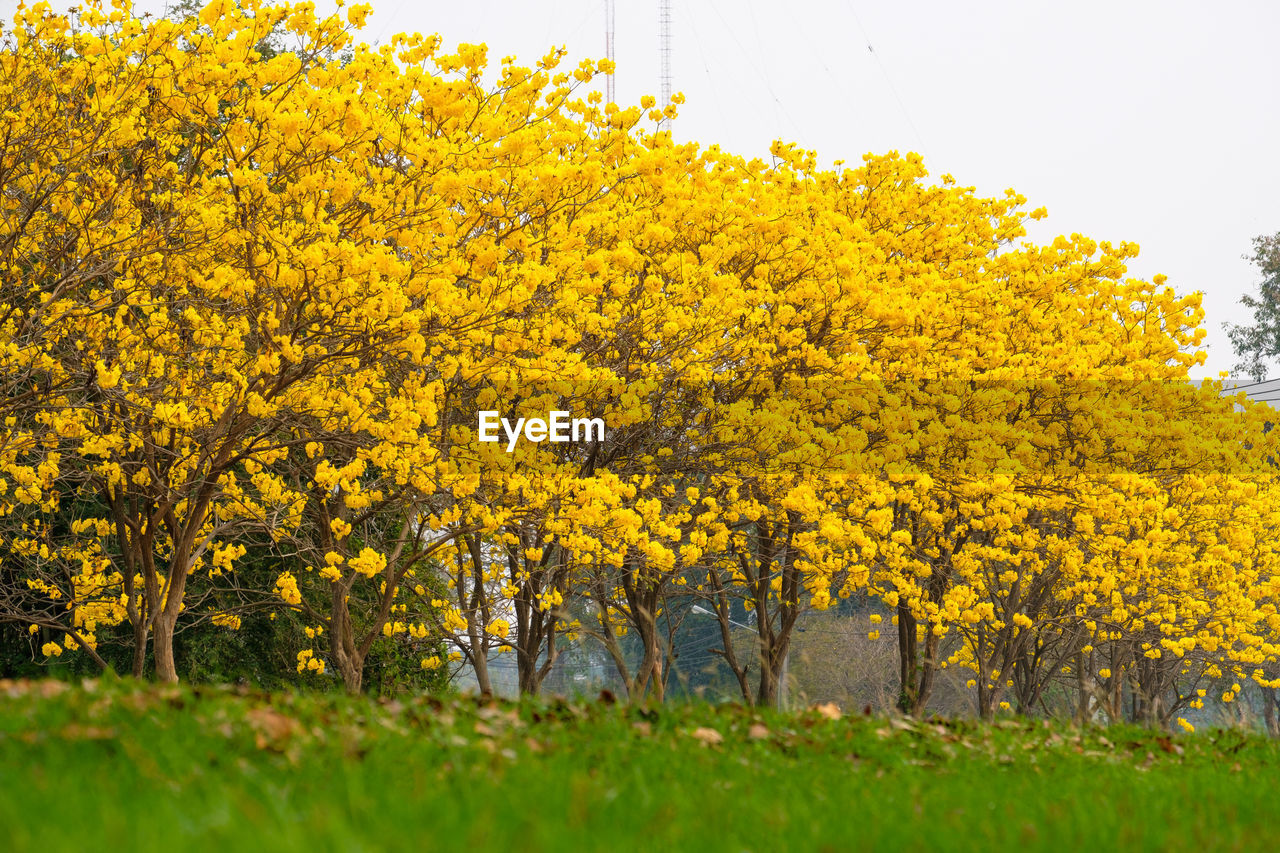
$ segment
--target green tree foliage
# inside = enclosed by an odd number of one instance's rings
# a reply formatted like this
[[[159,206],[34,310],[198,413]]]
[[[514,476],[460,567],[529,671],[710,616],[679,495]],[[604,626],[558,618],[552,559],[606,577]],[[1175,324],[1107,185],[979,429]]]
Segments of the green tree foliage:
[[[1243,256],[1256,266],[1262,274],[1257,294],[1245,294],[1239,301],[1253,311],[1253,325],[1224,323],[1238,359],[1234,370],[1248,375],[1259,382],[1267,377],[1269,363],[1280,358],[1280,233],[1273,235],[1261,235],[1253,239],[1253,253]]]

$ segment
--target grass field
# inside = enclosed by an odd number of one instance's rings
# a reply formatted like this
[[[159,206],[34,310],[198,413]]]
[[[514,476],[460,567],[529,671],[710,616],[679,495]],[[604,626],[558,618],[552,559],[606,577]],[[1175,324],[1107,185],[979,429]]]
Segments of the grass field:
[[[703,704],[645,710],[602,703],[481,704],[471,699],[385,701],[105,683],[0,682],[0,847],[7,850],[551,850],[1067,850],[1083,848],[1161,850],[1259,850],[1280,847],[1279,744],[1258,736],[1224,730],[1177,737],[1136,729],[1077,730],[1035,722],[937,723],[810,712],[787,716]]]

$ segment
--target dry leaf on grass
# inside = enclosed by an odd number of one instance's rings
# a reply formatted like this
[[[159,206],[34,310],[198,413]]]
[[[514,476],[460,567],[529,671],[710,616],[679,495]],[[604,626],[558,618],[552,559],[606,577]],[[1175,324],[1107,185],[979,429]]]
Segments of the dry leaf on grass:
[[[705,727],[699,727],[693,731],[692,736],[704,744],[709,745],[717,745],[723,742],[724,738],[720,732],[714,729]]]
[[[839,720],[842,716],[842,712],[839,707],[833,702],[825,702],[812,705],[811,709],[823,717],[830,720]]]
[[[261,749],[292,737],[300,728],[300,724],[295,720],[269,707],[260,707],[251,709],[244,716],[256,733],[255,741],[257,747]]]

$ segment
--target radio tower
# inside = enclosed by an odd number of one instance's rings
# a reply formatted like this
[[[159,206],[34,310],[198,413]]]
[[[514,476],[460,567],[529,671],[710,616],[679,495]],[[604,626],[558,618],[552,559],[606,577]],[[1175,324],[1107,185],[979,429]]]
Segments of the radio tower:
[[[664,108],[671,103],[672,91],[671,46],[671,0],[660,0],[659,6],[660,44],[660,59],[661,63],[660,80],[660,96],[659,106]],[[668,119],[664,119],[659,125],[670,131],[672,122]]]
[[[615,24],[616,20],[614,0],[605,0],[606,55],[607,59],[611,62],[616,62],[614,40],[615,42]],[[614,73],[612,69],[606,76],[606,103],[616,103]]]

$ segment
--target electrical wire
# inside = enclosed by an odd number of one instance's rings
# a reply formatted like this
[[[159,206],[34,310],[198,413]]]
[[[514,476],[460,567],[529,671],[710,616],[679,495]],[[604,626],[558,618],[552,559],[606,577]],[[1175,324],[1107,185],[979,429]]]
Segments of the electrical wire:
[[[727,32],[748,62],[753,70],[760,78],[777,108],[790,124],[796,135],[796,141],[802,144],[800,128],[777,95],[767,74],[762,72],[758,64],[736,35],[725,18],[712,0],[708,0],[711,9],[721,21]],[[778,117],[775,113],[775,122]]]
[[[688,30],[692,36],[696,47],[701,57],[715,108],[720,118],[722,126],[727,127],[729,123],[722,106],[722,102],[716,82],[716,78],[711,71],[707,54],[699,36],[693,16],[683,14],[683,9],[680,9],[682,20],[687,26]]]
[[[909,126],[915,135],[922,154],[926,153],[927,146],[905,103],[899,94],[884,63],[874,49],[872,41],[853,4],[852,0],[846,0],[846,4],[865,41],[868,51],[874,59],[882,74],[890,92],[900,109]]]

